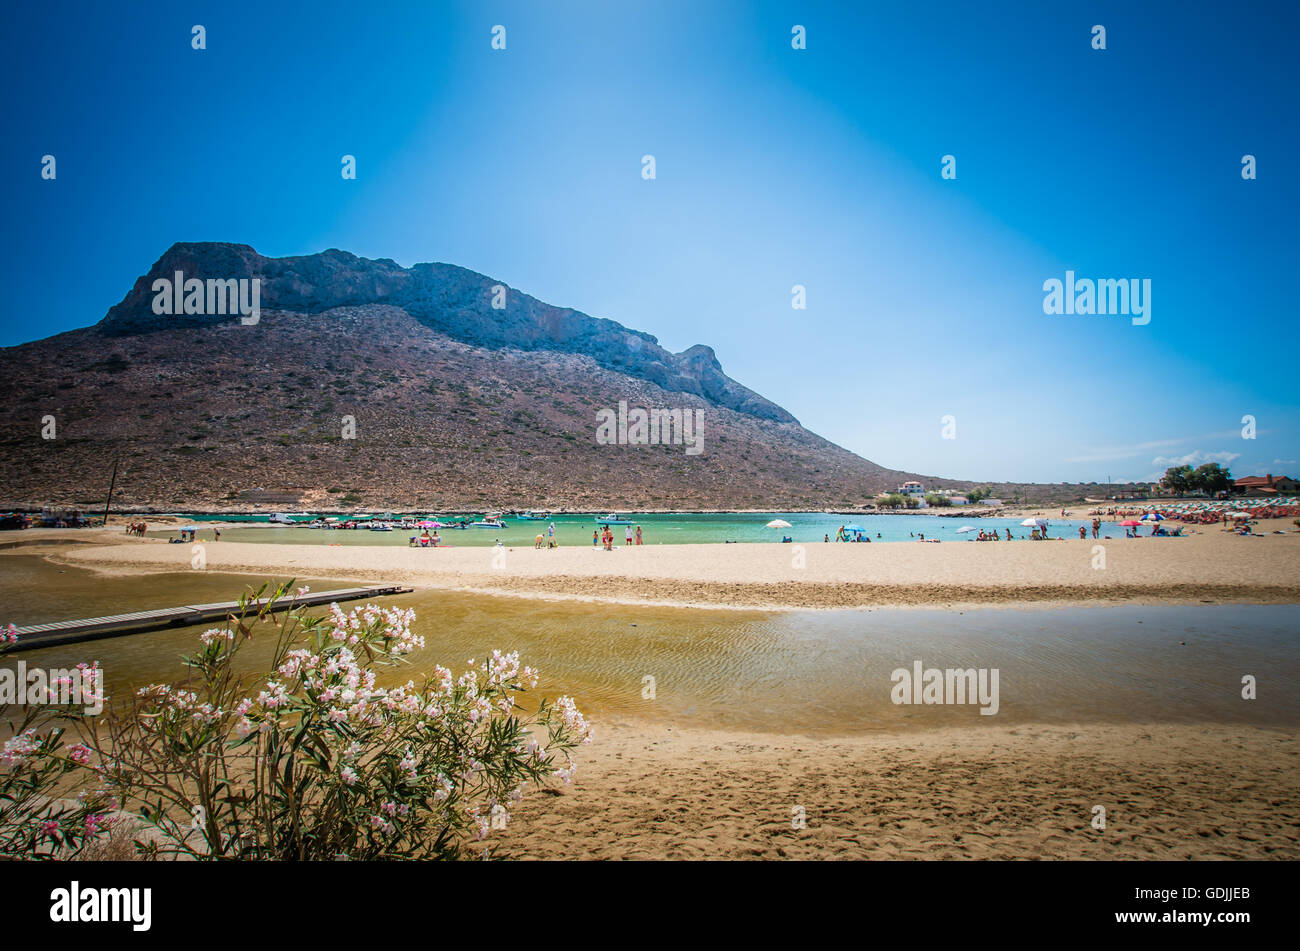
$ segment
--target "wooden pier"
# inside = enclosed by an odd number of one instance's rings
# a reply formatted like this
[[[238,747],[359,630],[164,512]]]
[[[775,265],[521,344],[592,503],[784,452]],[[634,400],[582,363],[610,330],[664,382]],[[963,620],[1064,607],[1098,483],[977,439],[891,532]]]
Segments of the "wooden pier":
[[[17,627],[18,642],[9,646],[9,652],[34,649],[139,633],[164,628],[197,625],[216,621],[224,622],[228,616],[239,611],[238,601],[190,605],[93,618],[62,621]],[[339,602],[396,595],[411,592],[409,587],[391,585],[387,586],[341,589],[292,597],[285,596],[273,606],[273,612]],[[249,613],[255,613],[268,599],[248,601]]]

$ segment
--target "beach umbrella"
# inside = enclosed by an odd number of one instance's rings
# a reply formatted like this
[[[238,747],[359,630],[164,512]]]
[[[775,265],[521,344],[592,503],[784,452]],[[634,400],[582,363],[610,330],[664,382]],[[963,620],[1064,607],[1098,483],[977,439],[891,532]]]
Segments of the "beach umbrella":
[[[1023,527],[1036,527],[1044,520],[1030,517],[1032,518],[1027,518],[1019,524]]]
[[[959,534],[963,533],[972,532],[979,530],[975,527],[971,526],[964,526],[956,530]]]
[[[436,527],[435,521],[425,520],[418,523],[418,527],[425,528],[431,528]]]
[[[1226,513],[1235,520],[1246,519],[1252,518],[1251,514],[1247,512],[1238,511],[1234,512]]]
[[[1157,521],[1164,520],[1164,516],[1158,513],[1148,513],[1142,516],[1142,520]]]
[[[1122,527],[1137,527],[1141,525],[1141,521],[1134,519],[1129,519],[1117,523]]]
[[[781,519],[774,519],[764,526],[768,528],[778,529],[791,528],[792,524]]]
[[[861,526],[855,524],[853,525],[845,526],[845,531],[848,532],[861,533],[865,533],[867,530]]]

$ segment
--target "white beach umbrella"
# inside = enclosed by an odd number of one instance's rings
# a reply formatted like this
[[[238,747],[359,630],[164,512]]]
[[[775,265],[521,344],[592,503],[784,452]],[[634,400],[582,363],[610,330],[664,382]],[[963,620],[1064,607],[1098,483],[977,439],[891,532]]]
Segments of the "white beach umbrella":
[[[779,519],[775,519],[765,525],[768,528],[779,529],[790,528],[793,526],[789,522]]]
[[[1023,527],[1036,527],[1041,520],[1030,517],[1032,518],[1027,518],[1019,524]]]
[[[977,531],[978,529],[972,526],[964,526],[956,530],[958,534]]]

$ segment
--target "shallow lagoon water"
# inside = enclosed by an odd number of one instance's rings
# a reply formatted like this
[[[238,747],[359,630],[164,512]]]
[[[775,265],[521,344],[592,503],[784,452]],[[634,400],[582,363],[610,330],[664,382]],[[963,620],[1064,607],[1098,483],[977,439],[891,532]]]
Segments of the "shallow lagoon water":
[[[524,662],[541,669],[545,695],[571,694],[592,717],[630,716],[679,726],[829,735],[936,726],[1109,722],[1239,723],[1294,728],[1300,721],[1299,605],[1143,606],[967,610],[887,609],[779,613],[594,604],[423,590],[382,601],[414,608],[427,648],[380,679],[390,683],[418,677],[438,662],[457,671],[495,649],[520,649]],[[49,565],[31,556],[0,557],[0,579],[6,592],[0,622],[45,620],[32,614],[53,571],[59,579],[58,616],[87,616],[204,599],[235,598],[251,579],[214,573],[115,578]],[[200,628],[180,628],[22,653],[27,664],[59,667],[96,659],[104,666],[110,697],[155,681],[176,681],[184,675],[178,658],[193,648]],[[983,717],[976,706],[902,706],[891,702],[892,672],[920,660],[926,668],[998,668],[1000,711]],[[265,662],[271,647],[270,630],[247,654],[252,665]],[[1258,700],[1241,699],[1241,678],[1248,673],[1258,678]],[[644,698],[645,677],[654,677],[655,699]]]

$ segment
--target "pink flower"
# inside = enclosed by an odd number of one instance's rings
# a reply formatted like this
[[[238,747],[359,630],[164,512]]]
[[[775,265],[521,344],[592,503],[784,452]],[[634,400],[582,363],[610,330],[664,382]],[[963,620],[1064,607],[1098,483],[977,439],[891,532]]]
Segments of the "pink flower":
[[[84,744],[76,744],[68,747],[68,754],[70,759],[75,762],[82,765],[86,765],[90,762],[92,750]]]
[[[200,640],[205,646],[221,640],[233,641],[234,637],[234,632],[230,630],[212,628],[200,635]]]
[[[5,741],[3,747],[0,751],[0,762],[6,764],[21,763],[24,758],[36,751],[39,747],[40,743],[34,727],[17,736]]]

